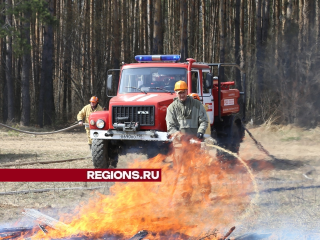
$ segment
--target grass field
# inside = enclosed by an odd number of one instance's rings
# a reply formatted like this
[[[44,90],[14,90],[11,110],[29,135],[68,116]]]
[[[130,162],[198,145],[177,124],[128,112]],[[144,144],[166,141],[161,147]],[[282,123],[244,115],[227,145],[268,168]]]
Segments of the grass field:
[[[241,214],[232,217],[232,223],[237,227],[232,236],[237,236],[248,233],[270,233],[271,235],[263,239],[320,239],[319,221],[320,217],[319,205],[320,200],[319,167],[320,153],[320,129],[303,129],[291,126],[260,126],[249,129],[253,135],[277,160],[273,160],[264,153],[258,150],[251,138],[247,134],[240,148],[240,157],[245,160],[252,170],[260,192],[258,200]],[[2,182],[0,186],[0,217],[1,227],[33,224],[31,220],[21,216],[21,211],[25,208],[34,208],[53,217],[59,218],[64,213],[71,212],[78,206],[86,205],[87,201],[95,197],[98,192],[108,196],[110,188],[115,183],[95,183],[85,182],[63,183],[54,183]],[[59,134],[39,136],[23,134],[1,129],[0,134],[0,164],[1,168],[9,164],[14,164],[10,168],[92,168],[85,132],[78,129]],[[229,184],[221,183],[221,187],[225,187],[230,195],[243,186],[249,184],[250,180],[245,169],[239,168],[237,172],[229,170]],[[119,168],[124,168],[135,159],[146,161],[146,156],[138,153],[133,153],[120,157]],[[20,165],[26,163],[68,159],[83,158],[82,160],[48,164]],[[225,225],[221,222],[220,226],[213,226],[208,223],[208,232],[216,227],[225,232],[231,227],[229,223]],[[243,192],[252,200],[256,194],[251,190],[244,188]],[[220,184],[217,180],[213,185],[211,199],[217,198],[213,190]],[[215,208],[215,205],[207,207]]]

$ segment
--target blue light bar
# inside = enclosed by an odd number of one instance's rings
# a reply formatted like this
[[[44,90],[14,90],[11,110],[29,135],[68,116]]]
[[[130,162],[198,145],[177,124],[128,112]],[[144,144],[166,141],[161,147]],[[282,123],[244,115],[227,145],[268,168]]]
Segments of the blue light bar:
[[[136,57],[135,55],[135,60],[139,62],[144,62],[161,61],[175,61],[173,62],[179,61],[181,56],[179,55],[137,55]]]

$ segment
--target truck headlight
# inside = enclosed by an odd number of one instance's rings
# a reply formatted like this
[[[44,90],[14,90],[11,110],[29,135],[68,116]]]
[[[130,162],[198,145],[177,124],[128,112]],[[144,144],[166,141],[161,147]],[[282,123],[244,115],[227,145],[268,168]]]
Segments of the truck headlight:
[[[97,128],[101,129],[104,128],[105,124],[105,123],[102,119],[98,119],[96,123]]]

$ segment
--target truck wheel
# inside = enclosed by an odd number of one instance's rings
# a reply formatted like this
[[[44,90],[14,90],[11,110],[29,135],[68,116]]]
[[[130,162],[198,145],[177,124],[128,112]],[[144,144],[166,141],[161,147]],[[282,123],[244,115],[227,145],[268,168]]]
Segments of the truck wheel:
[[[228,129],[227,134],[219,137],[218,140],[218,144],[222,147],[234,153],[238,154],[239,152],[241,139],[240,132],[241,123],[240,121],[240,126],[237,120],[232,122],[231,126],[228,127]],[[235,157],[223,151],[218,150],[217,153],[217,157],[222,160],[225,161],[236,161]]]
[[[95,168],[108,168],[110,164],[108,153],[108,141],[106,141],[98,139],[93,139],[92,146],[92,156],[93,164]]]
[[[227,143],[227,144],[226,148],[231,151],[237,154],[239,153],[241,139],[240,134],[240,129],[241,125],[239,126],[235,120],[232,124],[228,138]]]

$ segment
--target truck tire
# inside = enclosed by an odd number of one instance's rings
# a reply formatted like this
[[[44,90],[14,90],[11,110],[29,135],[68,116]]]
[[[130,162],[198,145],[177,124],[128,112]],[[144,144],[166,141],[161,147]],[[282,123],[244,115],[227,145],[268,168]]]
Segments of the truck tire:
[[[93,164],[95,168],[108,168],[110,164],[110,162],[108,154],[108,141],[97,139],[93,139],[92,144],[92,158]]]
[[[241,139],[240,134],[240,129],[241,125],[239,126],[236,121],[233,121],[232,126],[231,125],[230,131],[227,142],[226,148],[231,151],[237,154],[239,153]]]
[[[224,134],[220,134],[218,137],[218,145],[234,153],[238,154],[239,153],[241,138],[242,140],[241,131],[241,120],[237,118],[233,118],[230,125],[229,123],[224,129]],[[236,160],[235,157],[223,151],[218,150],[217,153],[217,157],[223,161],[227,161],[232,160],[230,161]]]

